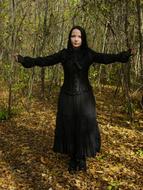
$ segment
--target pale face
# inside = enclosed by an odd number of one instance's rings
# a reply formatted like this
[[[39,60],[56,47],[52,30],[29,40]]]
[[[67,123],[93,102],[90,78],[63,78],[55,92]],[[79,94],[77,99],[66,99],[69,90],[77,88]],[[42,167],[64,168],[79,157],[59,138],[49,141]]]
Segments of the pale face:
[[[80,30],[76,29],[73,29],[72,33],[71,34],[71,43],[75,49],[76,48],[77,48],[81,46],[82,42],[81,34]]]

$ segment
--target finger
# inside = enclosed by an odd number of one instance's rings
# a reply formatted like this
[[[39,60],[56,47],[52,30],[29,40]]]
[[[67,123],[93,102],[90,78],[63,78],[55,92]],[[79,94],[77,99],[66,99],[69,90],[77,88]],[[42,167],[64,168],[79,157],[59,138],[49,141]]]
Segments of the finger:
[[[133,47],[132,52],[134,56],[136,53],[136,51]]]
[[[18,55],[16,53],[14,56],[15,61],[17,62],[18,60]]]
[[[129,51],[130,49],[130,54],[133,55],[135,55],[136,52],[134,48],[130,48]]]

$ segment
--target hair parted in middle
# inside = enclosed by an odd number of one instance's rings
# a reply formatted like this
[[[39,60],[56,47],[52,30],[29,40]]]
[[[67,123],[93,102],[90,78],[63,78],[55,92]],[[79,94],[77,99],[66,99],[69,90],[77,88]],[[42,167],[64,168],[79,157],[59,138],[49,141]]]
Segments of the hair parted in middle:
[[[81,33],[81,35],[82,43],[80,48],[83,49],[84,49],[88,48],[87,39],[85,30],[80,26],[73,26],[72,29],[71,29],[69,34],[67,47],[69,50],[74,48],[73,47],[73,46],[71,42],[71,36],[72,32],[74,29],[78,29]]]

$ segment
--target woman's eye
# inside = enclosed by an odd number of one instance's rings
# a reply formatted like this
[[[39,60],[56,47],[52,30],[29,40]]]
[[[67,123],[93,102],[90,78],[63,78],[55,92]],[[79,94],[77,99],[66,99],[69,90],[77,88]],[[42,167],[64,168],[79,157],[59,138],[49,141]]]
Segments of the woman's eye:
[[[81,36],[72,35],[71,38],[72,38],[76,37],[81,38]]]

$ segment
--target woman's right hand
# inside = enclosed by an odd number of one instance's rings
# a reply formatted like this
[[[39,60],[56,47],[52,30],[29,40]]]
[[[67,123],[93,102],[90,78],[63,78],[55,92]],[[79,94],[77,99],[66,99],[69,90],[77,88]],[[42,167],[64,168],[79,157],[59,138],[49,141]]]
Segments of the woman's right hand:
[[[13,56],[15,61],[18,62],[18,54],[14,54]]]
[[[21,62],[22,63],[24,58],[22,58],[24,57],[18,54],[14,54],[14,60],[17,62]]]

